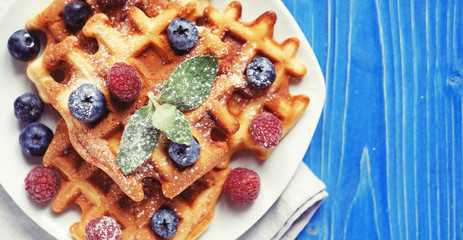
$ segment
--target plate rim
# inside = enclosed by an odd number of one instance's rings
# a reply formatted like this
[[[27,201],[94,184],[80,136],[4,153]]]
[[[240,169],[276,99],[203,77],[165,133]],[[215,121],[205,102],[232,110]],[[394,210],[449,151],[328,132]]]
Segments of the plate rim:
[[[304,114],[294,127],[301,125],[301,121],[303,117],[308,115],[309,107],[312,111],[311,114],[315,115],[316,121],[311,127],[308,138],[308,142],[299,161],[290,169],[290,176],[275,198],[271,200],[271,204],[267,204],[266,211],[261,212],[260,216],[254,217],[255,222],[238,233],[234,232],[230,239],[236,238],[240,236],[245,232],[266,213],[278,198],[289,183],[295,173],[307,150],[317,126],[324,106],[326,95],[326,89],[323,75],[321,71],[320,66],[313,52],[313,51],[304,34],[297,23],[294,18],[284,4],[278,0],[258,0],[257,2],[265,1],[278,6],[277,9],[266,8],[264,11],[268,10],[272,10],[277,12],[278,19],[283,18],[287,21],[291,21],[291,26],[296,28],[297,32],[298,33],[293,36],[299,38],[300,44],[298,51],[299,56],[303,48],[309,48],[303,50],[308,51],[308,58],[315,68],[311,68],[317,76],[316,79],[320,80],[320,76],[322,81],[317,83],[322,85],[321,94],[322,95],[317,97],[318,102],[313,103],[311,95],[311,101],[308,108]],[[25,207],[21,204],[18,204],[18,191],[13,191],[8,185],[2,184],[6,181],[0,173],[0,183],[7,193],[15,203],[27,216],[44,230],[54,237],[59,239],[63,237],[63,231],[55,231],[55,229],[50,230],[49,225],[51,223],[33,217],[36,213],[31,212],[30,208]],[[10,15],[5,13],[10,10],[15,6],[20,5],[23,0],[19,1],[13,1],[9,0],[4,6],[0,14],[0,25],[4,24],[6,16]],[[245,18],[249,11],[258,11],[257,16],[263,13],[261,10],[255,10],[245,7],[246,4],[253,0],[243,0],[239,2],[243,5],[243,18]],[[47,207],[37,206],[32,207],[39,207],[42,212],[46,212],[48,210],[55,216],[58,215],[52,212],[50,206],[51,202],[48,202]],[[215,7],[214,3],[221,2],[226,2],[226,5],[232,1],[211,0],[211,5]],[[211,228],[209,227],[199,239],[203,239],[208,236],[207,234]],[[52,2],[52,0],[43,0],[39,1],[42,3],[46,2],[45,6]],[[63,230],[67,232],[66,237],[71,237],[67,228]],[[2,35],[7,38],[11,33],[6,34]],[[52,119],[47,119],[44,121],[53,121],[53,117]],[[0,59],[0,62],[7,61],[4,59]],[[309,69],[308,63],[303,62]],[[289,135],[293,132],[293,128],[288,134]],[[36,91],[34,85],[32,91]],[[32,205],[38,205],[34,203],[29,203]],[[275,35],[277,35],[277,30],[275,30]],[[2,42],[5,41],[6,40],[2,38]],[[24,193],[19,195],[25,195],[25,191]],[[23,21],[23,26],[26,24]],[[43,9],[39,9],[40,12]],[[7,52],[6,48],[4,52]],[[33,15],[27,16],[32,17]],[[218,8],[219,10],[223,9]],[[80,213],[78,213],[79,217]]]

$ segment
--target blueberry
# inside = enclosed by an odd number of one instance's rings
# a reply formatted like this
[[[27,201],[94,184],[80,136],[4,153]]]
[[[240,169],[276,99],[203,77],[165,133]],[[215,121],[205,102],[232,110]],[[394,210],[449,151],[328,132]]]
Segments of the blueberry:
[[[25,155],[32,157],[40,157],[44,155],[46,151],[52,140],[54,134],[51,129],[39,122],[35,122],[29,124],[24,128],[20,134],[19,138],[19,142],[22,149]]]
[[[179,144],[175,142],[171,142],[169,145],[168,152],[171,158],[178,164],[182,166],[187,166],[191,165],[197,161],[200,155],[201,149],[199,144],[196,138],[192,137],[192,139],[190,143],[190,145]]]
[[[169,25],[167,29],[168,39],[172,47],[180,51],[187,51],[195,46],[198,39],[198,31],[196,27],[188,19],[184,18],[175,18]]]
[[[10,36],[7,43],[9,52],[10,52],[11,56],[18,60],[23,61],[28,61],[34,58],[39,54],[40,50],[40,40],[36,33],[28,30],[23,29],[17,31]]]
[[[40,117],[43,111],[43,107],[44,105],[42,101],[38,95],[34,93],[30,92],[27,92],[18,97],[14,102],[14,113],[17,119],[18,119],[25,122],[32,122],[37,121]]]
[[[247,81],[252,87],[261,89],[270,86],[275,80],[276,76],[275,69],[273,65],[270,60],[264,57],[259,57],[251,60],[248,64],[246,68],[246,75]]]
[[[85,24],[89,17],[91,12],[89,7],[86,3],[82,2],[71,2],[64,7],[63,11],[62,16],[68,29],[72,31],[73,32],[75,32],[81,29]]]
[[[176,233],[177,231],[179,218],[175,212],[169,209],[159,209],[153,216],[151,220],[152,229],[160,236],[164,238],[169,238],[173,237]]]
[[[74,117],[80,121],[88,123],[94,122],[102,116],[105,110],[106,106],[106,102],[104,94],[94,85],[90,84],[82,84],[76,89],[72,91],[69,97],[68,101],[68,105],[70,112]]]

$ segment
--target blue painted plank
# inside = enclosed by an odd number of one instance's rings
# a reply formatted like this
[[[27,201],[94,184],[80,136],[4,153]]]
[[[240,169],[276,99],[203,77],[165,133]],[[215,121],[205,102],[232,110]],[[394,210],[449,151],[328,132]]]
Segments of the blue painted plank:
[[[315,52],[325,78],[327,89],[327,97],[324,112],[304,160],[315,174],[325,181],[330,195],[298,239],[463,239],[463,103],[463,0],[413,0],[407,1],[387,0],[282,0],[301,27]]]

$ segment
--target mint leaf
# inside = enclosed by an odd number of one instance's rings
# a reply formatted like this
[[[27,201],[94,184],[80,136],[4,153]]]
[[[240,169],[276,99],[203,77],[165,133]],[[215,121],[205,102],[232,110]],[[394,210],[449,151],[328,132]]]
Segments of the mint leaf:
[[[172,130],[175,126],[174,121],[177,115],[176,116],[176,111],[178,111],[175,106],[167,103],[166,103],[162,105],[157,105],[155,110],[152,116],[152,122],[154,126],[158,129],[162,131],[167,131]]]
[[[180,64],[177,68],[171,75],[169,79],[165,84],[160,96],[160,100],[165,103],[169,103],[176,106],[181,111],[191,110],[197,107],[203,103],[209,94],[217,76],[218,68],[218,58],[210,56],[197,56],[186,60]]]
[[[174,106],[167,103],[166,103],[161,106],[167,105],[171,105],[167,107],[173,112],[168,113],[171,115],[172,113],[173,118],[168,119],[170,120],[173,126],[172,128],[163,130],[161,129],[163,132],[170,140],[175,142],[181,144],[189,145],[192,137],[190,125],[184,114],[182,112],[175,108],[175,106]],[[154,123],[154,119],[157,112],[158,112],[158,107],[153,115],[153,125]],[[169,107],[173,106],[173,108]]]
[[[158,140],[159,132],[152,124],[151,117],[154,111],[153,106],[149,105],[148,106],[142,107],[133,114],[125,127],[122,137],[117,157],[117,161],[120,169],[125,175],[129,174],[134,170],[145,162],[150,156]]]
[[[148,93],[149,101],[148,106],[142,107],[132,115],[125,128],[123,133],[117,158],[118,165],[122,172],[126,175],[130,173],[145,162],[150,156],[156,145],[159,135],[159,129],[172,141],[182,144],[189,145],[191,141],[192,137],[190,125],[184,114],[180,111],[192,110],[202,104],[209,95],[216,78],[218,71],[218,58],[209,56],[197,56],[182,62],[172,74],[164,86],[164,87],[158,100],[152,92]],[[156,102],[159,101],[165,103],[161,105]]]

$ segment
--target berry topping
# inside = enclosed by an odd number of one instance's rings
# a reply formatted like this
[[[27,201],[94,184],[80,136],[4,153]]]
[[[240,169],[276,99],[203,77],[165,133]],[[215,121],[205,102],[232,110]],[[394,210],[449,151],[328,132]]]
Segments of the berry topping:
[[[250,203],[254,201],[258,196],[260,189],[260,179],[257,173],[252,170],[244,168],[239,167],[232,170],[228,176],[224,184],[224,191],[228,198],[237,204],[242,205]]]
[[[21,147],[24,154],[31,157],[40,157],[44,155],[46,151],[52,140],[54,134],[51,129],[41,123],[34,122],[29,124],[24,128],[20,134],[19,138],[19,142]]]
[[[192,137],[192,139],[189,145],[180,144],[172,141],[169,145],[168,152],[172,159],[178,164],[182,166],[187,166],[191,165],[197,161],[200,156],[200,154],[201,150],[200,145],[195,137]]]
[[[279,118],[272,114],[268,112],[263,112],[258,115],[251,121],[249,129],[251,134],[256,142],[262,147],[267,148],[271,148],[276,146],[280,140],[283,134],[283,127],[281,122]]]
[[[139,76],[137,71],[134,67],[122,62],[118,62],[113,65],[109,71],[107,78],[109,89],[111,93],[118,101],[125,102],[130,102],[136,99],[142,87],[142,82]]]
[[[276,75],[274,66],[269,59],[263,57],[259,57],[251,60],[248,64],[246,68],[246,76],[248,84],[255,88],[259,88],[260,89],[265,88],[271,85],[275,81]]]
[[[56,194],[58,190],[59,184],[59,180],[58,176],[54,170],[40,166],[37,166],[30,171],[25,179],[25,188],[27,193],[34,201],[39,202],[44,202],[49,200],[53,198]]]
[[[198,31],[194,24],[185,18],[175,18],[169,25],[167,29],[168,39],[172,47],[180,51],[187,51],[195,46],[198,39]]]
[[[42,101],[38,95],[34,93],[30,92],[27,92],[18,97],[14,102],[14,113],[17,119],[18,119],[25,122],[32,122],[37,121],[40,117],[43,111],[43,107],[44,105]]]
[[[84,2],[76,1],[78,2],[72,2],[66,5],[63,10],[62,16],[64,20],[66,25],[71,32],[75,32],[80,30],[85,24],[89,17],[91,12],[89,6]]]
[[[91,84],[81,84],[78,88],[71,92],[68,101],[68,105],[70,112],[74,117],[80,121],[88,123],[94,122],[102,116],[105,110],[106,106],[106,102],[104,94],[95,86]]]
[[[12,57],[18,60],[23,61],[28,61],[34,58],[39,54],[40,50],[40,42],[39,38],[36,33],[23,29],[19,30],[12,34],[8,40],[8,49]]]
[[[120,226],[114,218],[106,216],[101,216],[103,217],[96,218],[88,222],[85,228],[85,234],[86,240],[120,240],[122,237],[122,231]]]
[[[173,237],[176,233],[177,231],[179,218],[175,212],[169,209],[159,209],[153,216],[151,220],[152,229],[160,236],[164,238],[169,238]]]
[[[117,6],[125,4],[127,0],[98,0],[98,4],[102,7],[106,7],[106,8],[110,7]]]

